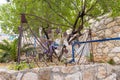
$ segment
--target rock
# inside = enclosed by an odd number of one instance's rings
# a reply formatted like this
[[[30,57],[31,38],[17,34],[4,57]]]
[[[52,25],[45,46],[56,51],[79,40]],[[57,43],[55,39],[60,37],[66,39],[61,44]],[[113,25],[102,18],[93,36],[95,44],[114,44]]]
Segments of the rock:
[[[0,78],[3,80],[16,80],[14,75],[13,75],[9,73],[4,72],[0,72]]]
[[[92,32],[92,37],[96,37],[98,35],[96,33]]]
[[[103,43],[99,43],[98,46],[100,49],[104,47],[105,45]]]
[[[0,75],[0,80],[7,80],[2,76]]]
[[[117,22],[116,24],[116,21],[112,21],[114,22],[108,23],[106,27],[109,28],[115,26],[116,26]]]
[[[92,38],[95,40],[96,40],[100,39],[97,37]]]
[[[52,75],[52,79],[51,80],[64,80],[63,77],[64,76],[59,75],[61,74],[53,73]],[[47,79],[49,80],[51,79]]]
[[[102,67],[98,67],[98,71],[97,76],[98,79],[102,79],[106,77],[107,75],[107,73],[105,67],[101,66]]]
[[[96,28],[100,25],[98,21],[96,21],[94,25]]]
[[[119,32],[118,37],[120,37],[120,33]]]
[[[32,72],[37,73],[40,71],[40,68],[34,68],[33,67]]]
[[[94,57],[94,61],[98,62],[103,61],[102,55],[97,55]]]
[[[114,40],[114,46],[116,47],[120,47],[120,41],[116,40],[115,42]]]
[[[113,74],[102,80],[116,80],[116,76],[118,76],[114,73],[111,73]]]
[[[18,73],[17,78],[16,76],[16,80],[21,80],[23,75],[23,73]]]
[[[111,59],[106,55],[108,54],[102,56],[102,60],[100,61],[106,62]]]
[[[110,53],[109,52],[108,57],[113,58],[115,55],[116,54]]]
[[[104,24],[108,24],[113,21],[113,18],[107,18],[104,23]]]
[[[86,79],[82,79],[82,75],[81,72],[79,72],[69,75],[68,74],[65,78],[65,80],[84,80]],[[88,76],[87,75],[87,77],[88,77]],[[61,78],[61,80],[62,80],[62,79]],[[90,79],[89,78],[89,80],[90,80]]]
[[[114,33],[110,36],[113,38],[118,37],[118,34],[116,33]]]
[[[116,20],[117,23],[120,23],[120,18],[119,16]]]
[[[120,64],[120,58],[118,57],[114,57],[113,59],[116,64]]]
[[[99,30],[102,31],[100,30],[105,28],[105,25],[101,24],[97,27],[96,27],[99,32]]]
[[[104,19],[109,18],[107,17],[111,14],[107,14],[97,17],[97,19]]]
[[[41,70],[39,74],[39,78],[42,80],[49,80],[50,78],[51,70],[49,69],[45,69],[47,70]]]
[[[97,37],[101,35],[101,34],[104,35],[104,31],[102,30],[99,31],[99,30],[96,32],[97,36],[96,34]]]
[[[118,34],[116,33],[119,32],[120,32],[120,26],[114,26],[113,29],[114,33]]]
[[[113,30],[107,29],[105,31],[105,37],[107,38],[111,37],[112,31]]]
[[[93,23],[97,20],[92,19],[91,20],[90,18],[89,23]]]
[[[109,48],[113,48],[114,46],[114,44],[109,42],[105,42],[105,45]]]
[[[103,30],[96,32],[96,33],[99,38],[104,38],[105,34],[104,35],[104,30]]]
[[[101,25],[103,25],[104,24],[105,20],[106,19],[101,19],[99,23]],[[103,26],[101,27],[105,28]]]
[[[116,75],[117,73],[116,79],[119,80],[120,80],[120,71],[117,70]],[[119,68],[119,70],[120,70],[120,69]]]
[[[106,46],[103,50],[103,53],[108,54],[109,50],[108,46],[107,48]]]
[[[120,53],[117,53],[117,55],[120,59]]]
[[[51,70],[54,72],[60,72],[60,69],[56,67]]]
[[[94,77],[95,73],[93,69],[89,69],[91,70],[84,71],[83,74],[83,79],[81,80],[94,80]],[[74,80],[74,79],[73,78],[73,80]]]
[[[3,67],[4,68],[0,68],[0,72],[7,72],[9,70],[7,69]]]
[[[61,70],[62,73],[73,73],[78,71],[79,69],[79,67],[73,66],[69,66],[67,67],[63,67]]]
[[[110,51],[113,53],[119,53],[120,51],[120,47],[115,47]]]
[[[80,60],[79,57],[76,57],[76,61],[79,63],[81,64],[82,63],[86,63],[87,61],[87,57],[85,56],[81,56]],[[78,61],[79,61],[80,62],[78,62]]]
[[[26,75],[25,73],[22,79],[23,80],[38,80],[38,75],[35,73],[31,72],[27,72]],[[41,80],[42,80],[42,79],[41,78]]]

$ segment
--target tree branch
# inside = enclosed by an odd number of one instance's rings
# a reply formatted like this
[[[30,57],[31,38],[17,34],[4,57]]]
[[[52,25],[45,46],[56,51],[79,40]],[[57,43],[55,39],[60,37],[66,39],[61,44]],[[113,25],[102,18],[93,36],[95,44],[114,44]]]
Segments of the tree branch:
[[[98,0],[96,0],[96,1],[86,12],[86,14],[93,9],[96,4]]]
[[[72,24],[62,15],[56,12],[52,7],[50,3],[50,2],[47,1],[47,0],[45,1],[49,4],[48,5],[52,11],[63,19],[70,25],[74,25]]]
[[[67,25],[55,23],[48,20],[39,16],[38,16],[31,14],[26,14],[24,15],[32,16],[36,17],[36,18],[44,21],[51,24],[61,26],[72,27]]]
[[[80,12],[79,8],[77,6],[73,1],[74,0],[71,1],[72,3],[76,8],[76,9]]]

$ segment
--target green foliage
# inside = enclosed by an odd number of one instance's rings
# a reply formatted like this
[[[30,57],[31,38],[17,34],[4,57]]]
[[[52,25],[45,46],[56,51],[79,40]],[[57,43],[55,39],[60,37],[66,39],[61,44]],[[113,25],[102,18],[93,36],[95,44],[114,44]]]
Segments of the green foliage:
[[[5,62],[16,61],[17,59],[17,49],[18,43],[18,39],[15,39],[15,40],[11,42],[6,40],[3,40],[2,44],[1,42],[0,45],[0,51],[1,49],[0,54],[0,62]],[[23,45],[23,47],[21,49],[21,53],[27,52],[25,51],[30,51],[34,50],[34,47],[30,45],[33,45],[31,44],[27,44]],[[21,55],[22,55],[23,54],[21,54]]]
[[[116,64],[115,63],[113,59],[111,59],[106,63],[108,63],[112,65]]]
[[[87,56],[88,61],[93,62],[94,60],[93,54],[91,52],[89,56]]]
[[[3,40],[2,44],[1,42],[0,45],[0,49],[1,51],[0,56],[1,54],[0,62],[8,62],[12,60],[15,61],[17,60],[17,54],[16,56],[17,50],[17,41],[19,40],[15,39],[14,41],[10,42],[6,40]]]
[[[20,14],[23,13],[27,13],[27,18],[28,22],[32,28],[34,30],[38,32],[38,28],[41,27],[45,27],[45,28],[49,26],[50,27],[55,28],[59,27],[64,31],[67,29],[72,27],[75,21],[78,14],[82,9],[82,6],[85,5],[86,5],[85,8],[86,8],[85,11],[86,14],[84,18],[85,22],[84,24],[88,25],[87,19],[91,18],[95,18],[102,15],[107,13],[111,13],[111,15],[115,17],[120,15],[120,0],[11,0],[11,2],[0,6],[0,22],[1,28],[2,28],[4,32],[9,33],[13,33],[11,32],[18,33],[18,27],[20,24]],[[77,27],[81,24],[77,23]],[[84,3],[83,1],[85,1],[85,4]],[[80,20],[79,22],[81,22]]]
[[[21,62],[20,64],[15,63],[9,66],[9,69],[16,70],[17,70],[30,69],[35,67],[34,64],[35,63],[29,63],[29,64],[25,62]]]

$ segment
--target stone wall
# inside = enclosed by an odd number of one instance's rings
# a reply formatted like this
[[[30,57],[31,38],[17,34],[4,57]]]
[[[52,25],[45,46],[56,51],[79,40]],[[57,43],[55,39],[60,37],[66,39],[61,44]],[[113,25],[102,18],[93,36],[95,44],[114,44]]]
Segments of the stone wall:
[[[111,38],[120,37],[120,17],[116,18],[110,18],[106,16],[100,17],[100,20],[98,21],[93,21],[91,26],[92,28],[92,36],[93,40],[96,40],[106,38]],[[113,59],[118,65],[120,62],[120,40],[112,40],[114,41],[99,42],[97,42],[93,43],[94,59],[96,61],[110,61],[108,60]]]
[[[66,66],[53,67],[41,68],[37,68],[29,70],[17,71],[4,70],[0,70],[0,80],[116,80],[117,76],[116,73],[111,72],[113,71],[113,70],[112,66],[111,66],[107,64],[90,64],[88,65],[79,65],[64,67]],[[120,80],[119,78],[118,80]]]

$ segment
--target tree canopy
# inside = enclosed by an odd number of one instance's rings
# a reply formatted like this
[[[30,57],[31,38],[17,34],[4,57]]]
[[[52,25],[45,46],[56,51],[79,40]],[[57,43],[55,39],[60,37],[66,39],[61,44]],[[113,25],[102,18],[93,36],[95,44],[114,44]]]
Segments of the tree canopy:
[[[110,16],[114,16],[115,17],[120,15],[120,0],[12,0],[6,4],[0,6],[0,24],[3,31],[7,33],[13,33],[11,32],[18,33],[18,26],[20,26],[20,14],[22,13],[26,14],[26,15],[29,25],[33,27],[33,29],[37,31],[39,27],[49,28],[47,27],[56,28],[58,27],[61,28],[63,32],[64,31],[70,28],[74,29],[72,30],[77,30],[81,24],[82,20],[81,18],[80,20],[80,16],[83,16],[84,26],[82,27],[88,26],[88,21],[90,18],[94,18],[95,19],[97,17],[107,13],[110,13]]]

